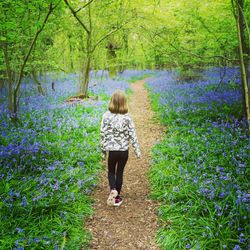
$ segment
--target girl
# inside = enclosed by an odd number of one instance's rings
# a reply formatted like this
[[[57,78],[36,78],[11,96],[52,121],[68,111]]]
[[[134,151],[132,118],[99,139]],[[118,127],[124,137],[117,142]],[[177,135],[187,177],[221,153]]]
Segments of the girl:
[[[138,159],[141,155],[139,146],[133,121],[132,120],[128,113],[128,109],[127,100],[123,92],[118,90],[114,92],[109,103],[108,111],[104,113],[101,125],[101,148],[105,157],[107,151],[109,152],[108,161],[108,178],[110,189],[111,190],[109,196],[106,203],[110,206],[120,206],[122,202],[122,199],[120,195],[121,190],[123,181],[123,176],[124,168],[127,162],[128,158],[128,153],[129,143],[131,143]]]

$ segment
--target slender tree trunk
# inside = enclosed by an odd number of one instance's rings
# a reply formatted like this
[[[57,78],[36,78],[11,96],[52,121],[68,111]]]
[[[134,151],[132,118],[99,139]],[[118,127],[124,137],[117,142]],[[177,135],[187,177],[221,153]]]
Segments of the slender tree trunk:
[[[42,25],[37,31],[34,37],[27,53],[21,66],[18,76],[16,87],[14,88],[13,97],[13,107],[14,117],[16,120],[16,116],[18,108],[18,93],[20,89],[21,82],[23,77],[24,69],[32,51],[39,35],[42,31],[44,29],[45,25],[47,22],[50,15],[54,9],[56,7],[53,7],[51,3],[50,3],[48,12],[42,24]]]
[[[45,93],[43,89],[41,84],[38,79],[37,74],[34,68],[32,70],[32,76],[35,83],[37,84],[38,92],[44,96],[45,96]]]
[[[87,55],[84,71],[83,82],[82,80],[81,88],[81,92],[85,95],[83,96],[87,97],[88,93],[89,77],[90,71],[91,58],[91,54],[90,54],[88,55]]]
[[[240,59],[241,77],[242,86],[243,104],[243,108],[244,116],[247,120],[247,124],[248,134],[250,134],[250,118],[249,101],[248,82],[247,65],[244,53],[244,47],[246,44],[244,35],[243,16],[243,0],[236,0],[236,17],[237,29],[239,45],[239,55]]]
[[[5,84],[5,80],[6,82],[7,77],[0,77],[0,87],[1,91],[4,90]],[[7,72],[1,71],[0,70],[0,74],[5,74],[3,73],[7,74]]]
[[[115,50],[116,49],[113,41],[111,40],[106,47],[107,49],[107,61],[109,66],[108,69],[109,77],[115,77],[117,74],[117,58]]]
[[[74,70],[74,65],[72,56],[73,54],[73,47],[71,43],[71,35],[68,35],[69,49],[70,53],[69,58],[70,56],[70,72],[73,72]]]
[[[238,8],[239,24],[241,28],[241,33],[240,31],[242,43],[242,48],[244,59],[244,64],[246,69],[246,73],[247,79],[249,75],[248,68],[249,62],[248,64],[249,56],[249,44],[247,41],[248,38],[246,34],[247,31],[246,26],[247,26],[246,21],[247,23],[246,17],[244,17],[244,1],[246,0],[238,0]]]
[[[89,25],[89,29],[87,33],[87,42],[86,47],[87,51],[86,60],[85,64],[83,81],[81,87],[81,91],[82,91],[84,96],[87,97],[88,93],[89,78],[91,61],[92,55],[92,26],[91,11],[91,7],[92,6],[88,5],[88,15]]]
[[[245,26],[244,21],[244,12],[243,14],[244,8],[244,0],[236,0],[237,21],[238,39],[241,44],[242,47],[243,61],[245,68],[246,79],[248,79],[248,60],[247,56],[248,52],[247,45],[244,33]],[[241,78],[242,88],[242,95],[243,103],[246,103],[246,96],[244,84],[243,79],[243,77]],[[247,117],[247,111],[245,105],[243,105],[243,113],[244,117]],[[241,75],[243,76],[242,67],[241,68]]]
[[[4,56],[6,67],[6,72],[8,83],[8,109],[11,114],[13,110],[12,95],[12,78],[10,64],[8,52],[8,47],[6,43],[5,43],[3,47]]]

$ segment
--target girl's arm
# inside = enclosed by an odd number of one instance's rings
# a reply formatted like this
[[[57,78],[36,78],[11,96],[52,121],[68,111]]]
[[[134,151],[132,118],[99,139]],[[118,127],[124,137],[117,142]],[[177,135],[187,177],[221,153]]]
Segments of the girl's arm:
[[[141,153],[140,148],[137,137],[135,127],[133,121],[131,117],[129,117],[129,134],[131,143],[135,153],[138,159],[139,158],[141,157]]]
[[[104,147],[105,141],[105,130],[104,115],[101,122],[100,137],[100,139],[101,149],[104,159],[106,155],[106,151]]]

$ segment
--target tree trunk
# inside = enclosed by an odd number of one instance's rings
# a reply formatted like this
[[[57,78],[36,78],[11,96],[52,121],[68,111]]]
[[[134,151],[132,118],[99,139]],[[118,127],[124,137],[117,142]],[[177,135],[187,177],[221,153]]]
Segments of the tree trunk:
[[[17,117],[18,103],[18,93],[20,89],[20,87],[24,72],[24,69],[32,51],[39,35],[42,31],[44,29],[45,25],[47,22],[50,15],[57,5],[53,7],[52,4],[53,3],[50,3],[48,12],[40,28],[37,30],[35,35],[30,46],[26,55],[21,66],[18,76],[16,87],[14,88],[13,97],[13,105],[14,119],[18,118]]]
[[[87,33],[87,41],[86,48],[87,52],[85,65],[84,72],[83,81],[81,85],[81,91],[86,98],[88,94],[88,92],[89,78],[91,61],[92,55],[92,26],[91,11],[91,7],[92,6],[88,5],[88,13],[89,29]]]
[[[38,92],[44,96],[45,96],[45,93],[43,89],[41,84],[38,79],[37,76],[35,69],[32,69],[32,76],[35,83],[37,84]]]
[[[71,35],[68,35],[69,49],[70,53],[69,58],[70,56],[70,72],[74,72],[74,65],[72,56],[73,54],[73,47],[71,43]]]
[[[88,91],[89,77],[90,69],[91,59],[91,55],[87,55],[86,61],[84,69],[84,73],[82,82],[81,87],[81,91],[85,97],[87,97]]]
[[[109,41],[106,47],[107,49],[107,55],[108,67],[108,71],[109,77],[115,77],[117,74],[117,57],[116,55],[114,42],[112,40],[110,41]]]
[[[0,85],[1,91],[3,91],[5,87],[5,82],[7,78],[3,77],[0,77]],[[1,75],[3,72],[0,72]],[[6,72],[6,74],[7,74],[7,73]]]
[[[83,69],[84,76],[83,74],[83,79],[80,84],[80,91],[84,94],[82,95],[87,96],[89,80],[89,76],[91,63],[92,56],[95,50],[102,42],[103,41],[111,35],[121,29],[124,24],[112,30],[99,39],[92,47],[92,33],[93,31],[92,27],[91,8],[91,3],[95,0],[89,0],[84,6],[80,8],[76,11],[72,8],[68,1],[69,0],[64,0],[65,4],[67,5],[70,10],[72,14],[77,20],[87,35],[87,49],[86,47],[87,52],[84,70]],[[88,18],[89,26],[87,27],[78,16],[77,14],[78,12],[87,7],[88,7]]]
[[[247,61],[244,54],[244,46],[246,45],[244,33],[243,18],[243,4],[244,4],[243,0],[237,0],[236,3],[236,17],[237,29],[239,45],[239,55],[240,59],[241,77],[242,86],[243,106],[243,114],[247,121],[247,124],[248,134],[250,134],[250,118],[249,101],[248,84],[248,80],[247,67],[246,69],[247,63],[244,61]]]
[[[243,14],[244,8],[244,0],[236,0],[237,22],[238,39],[240,44],[238,45],[241,46],[242,46],[242,51],[244,67],[245,69],[246,79],[248,79],[248,51],[246,40],[244,32],[245,28],[244,17],[244,12]],[[241,77],[242,93],[243,104],[244,103],[246,103],[246,97],[245,88],[244,86],[243,77]],[[247,111],[245,105],[243,105],[243,113],[244,117],[247,117]],[[241,66],[241,75],[243,75],[242,68]]]
[[[8,83],[8,109],[11,114],[13,110],[12,95],[12,78],[10,64],[8,53],[8,48],[6,42],[3,47],[5,63],[6,65],[6,72]]]

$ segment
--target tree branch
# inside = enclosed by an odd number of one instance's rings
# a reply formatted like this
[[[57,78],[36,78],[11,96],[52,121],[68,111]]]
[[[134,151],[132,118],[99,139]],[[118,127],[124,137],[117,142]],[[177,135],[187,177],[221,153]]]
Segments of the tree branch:
[[[81,25],[87,33],[91,33],[90,32],[89,30],[86,26],[80,19],[77,15],[77,12],[80,10],[76,11],[75,11],[71,6],[67,0],[64,0],[65,3],[68,7],[73,15]],[[88,6],[86,3],[82,8]],[[88,3],[90,4],[93,0],[92,0]]]
[[[234,59],[228,58],[222,55],[207,56],[203,56],[192,52],[186,49],[182,48],[181,49],[177,48],[172,43],[168,42],[169,45],[179,52],[182,53],[190,54],[190,55],[200,58],[205,58],[210,59],[215,58],[219,58],[223,59],[227,61],[238,61],[236,62],[240,61],[238,59]]]
[[[124,27],[128,22],[125,23],[115,29],[112,30],[105,35],[97,41],[93,47],[92,51],[90,52],[94,52],[94,51],[99,44],[108,37],[114,33],[118,31]]]
[[[4,61],[5,59],[6,69],[6,73],[8,81],[8,109],[11,113],[12,111],[12,107],[13,109],[12,102],[12,79],[11,79],[12,77],[10,63],[8,49],[8,45],[7,43],[3,43]]]
[[[210,33],[213,37],[214,35],[215,40],[220,44],[221,44],[220,40],[215,33],[214,34],[206,24],[202,18],[203,17],[199,16],[195,18],[199,19],[198,20],[209,34]]]
[[[216,58],[220,58],[227,61],[233,61],[237,62],[239,61],[238,59],[234,59],[228,58],[222,55],[207,56],[203,56],[192,52],[186,49],[182,48],[180,49],[176,47],[173,43],[167,41],[160,32],[156,32],[154,35],[154,37],[158,36],[163,39],[173,48],[178,52],[188,54],[196,57],[206,59],[204,58],[211,59]],[[151,33],[145,27],[141,25],[140,27],[144,29],[148,34],[149,35],[152,42],[154,42],[155,39],[152,39]],[[166,52],[166,50],[162,50],[165,52]]]
[[[86,7],[95,0],[91,0],[83,6],[81,7],[76,11],[74,12],[77,13]]]
[[[246,30],[248,34],[248,52],[250,49],[250,32],[246,16],[241,6],[237,3],[240,11],[242,15],[246,28]]]
[[[235,18],[236,20],[237,17],[235,7],[234,0],[231,0],[232,11]]]

